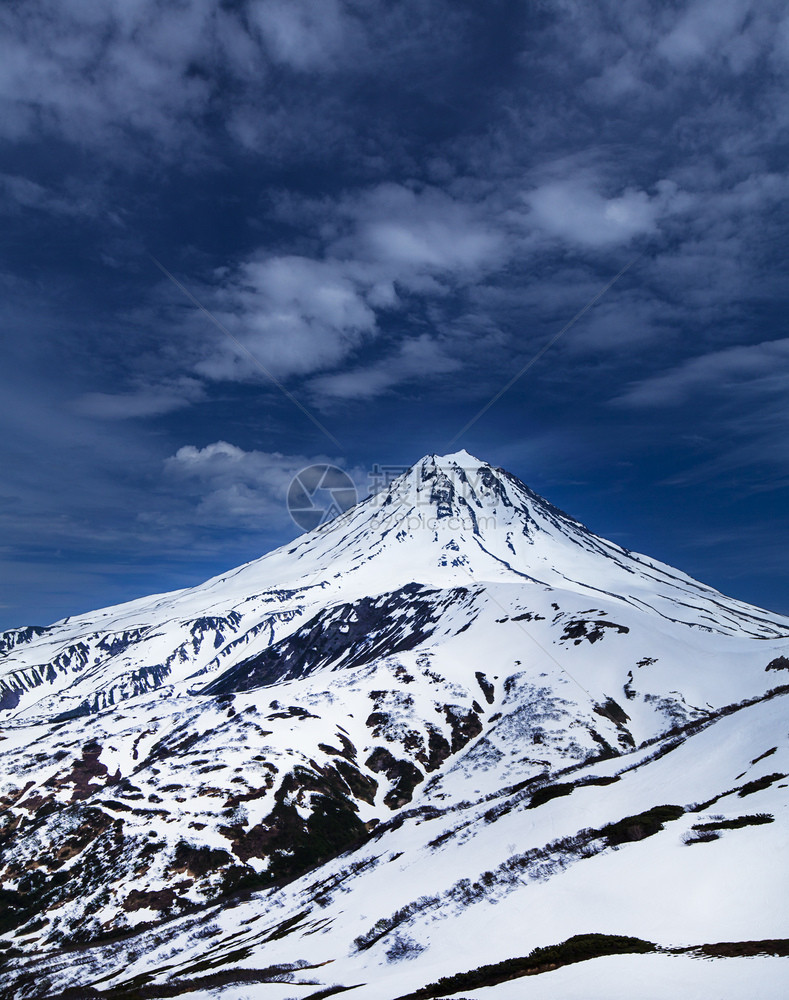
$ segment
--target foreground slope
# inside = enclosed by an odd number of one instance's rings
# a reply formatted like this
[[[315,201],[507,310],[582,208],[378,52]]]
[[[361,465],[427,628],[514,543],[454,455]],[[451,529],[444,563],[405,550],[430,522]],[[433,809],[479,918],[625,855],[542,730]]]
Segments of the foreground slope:
[[[782,937],[786,892],[770,861],[786,848],[788,620],[729,599],[669,567],[599,538],[506,473],[462,454],[425,458],[384,492],[280,550],[196,588],[122,605],[42,628],[3,634],[2,823],[0,830],[0,919],[9,995],[53,997],[76,985],[119,996],[164,996],[203,988],[283,999],[354,986],[351,996],[393,998],[432,982],[588,933],[636,937],[666,948],[728,942],[735,964],[746,943]],[[649,953],[590,959],[589,968],[667,968],[693,958]],[[485,983],[495,1000],[510,987]],[[537,991],[540,976],[517,981]],[[781,961],[764,955],[762,969]]]

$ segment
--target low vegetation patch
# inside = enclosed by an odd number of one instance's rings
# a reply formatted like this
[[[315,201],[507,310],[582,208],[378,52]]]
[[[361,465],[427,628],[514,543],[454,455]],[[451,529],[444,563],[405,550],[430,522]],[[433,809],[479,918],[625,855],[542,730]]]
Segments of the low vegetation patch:
[[[774,815],[763,813],[746,815],[730,819],[722,819],[694,825],[693,830],[707,831],[735,829],[753,825],[760,825],[770,823],[774,821]]]
[[[547,785],[536,790],[531,797],[529,808],[533,808],[539,806],[552,799],[570,794],[576,786],[572,783],[555,783],[557,784]]]
[[[195,978],[185,978],[158,985],[150,984],[151,977],[145,974],[120,986],[101,991],[89,986],[68,988],[58,995],[58,1000],[90,1000],[94,998],[106,1000],[161,1000],[189,995],[199,990],[219,989],[223,987],[292,982],[294,970],[299,972],[320,967],[306,964],[298,967],[291,965],[277,965],[262,969],[230,969]],[[45,1000],[55,1000],[48,996]]]
[[[709,842],[719,839],[722,831],[742,828],[748,826],[761,825],[773,822],[775,817],[770,814],[760,813],[751,815],[746,815],[730,819],[713,820],[705,823],[694,824],[691,831],[684,839],[684,843],[688,845]]]
[[[786,778],[787,774],[777,773],[773,773],[747,783],[740,788],[738,792],[739,797],[743,797],[765,789],[776,781]]]
[[[430,1000],[451,993],[491,986],[525,976],[549,971],[567,965],[609,955],[655,952],[658,948],[654,943],[634,937],[593,933],[573,936],[561,944],[535,949],[526,957],[510,959],[451,976],[442,978],[398,1000]]]
[[[663,830],[666,822],[675,820],[684,814],[683,806],[673,805],[661,805],[636,815],[626,817],[601,829],[595,834],[599,837],[605,837],[609,846],[614,846],[629,842],[641,840],[653,835]]]
[[[764,940],[737,942],[724,942],[712,944],[704,944],[695,948],[683,949],[691,954],[712,958],[743,957],[770,956],[789,957],[789,939],[768,939]]]
[[[576,782],[559,782],[538,788],[532,794],[528,808],[535,808],[557,797],[569,795],[574,789],[590,785],[608,785],[621,780],[617,774],[612,776],[595,776],[585,777]]]

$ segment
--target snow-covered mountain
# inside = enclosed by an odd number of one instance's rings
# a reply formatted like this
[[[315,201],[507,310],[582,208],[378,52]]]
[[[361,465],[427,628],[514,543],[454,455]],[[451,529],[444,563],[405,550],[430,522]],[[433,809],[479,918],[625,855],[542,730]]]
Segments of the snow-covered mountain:
[[[426,457],[384,491],[289,545],[197,587],[0,635],[0,945],[8,997],[135,996],[309,997],[347,991],[352,998],[389,1000],[421,990],[424,996],[490,997],[633,996],[633,983],[648,975],[659,992],[699,979],[699,995],[734,996],[745,964],[760,996],[779,996],[787,903],[776,861],[786,849],[788,619],[725,597],[677,570],[600,538],[507,473],[461,453]],[[714,944],[727,956],[701,964],[692,949]],[[496,967],[431,988],[428,984],[487,965]],[[596,935],[548,952],[529,953],[582,934]]]

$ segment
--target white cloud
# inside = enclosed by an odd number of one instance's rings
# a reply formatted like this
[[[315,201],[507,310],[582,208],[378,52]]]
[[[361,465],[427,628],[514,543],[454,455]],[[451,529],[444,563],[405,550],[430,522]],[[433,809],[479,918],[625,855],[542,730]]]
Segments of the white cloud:
[[[168,479],[195,498],[194,518],[200,524],[226,526],[237,522],[254,529],[288,522],[286,496],[289,483],[299,470],[313,463],[304,456],[289,456],[274,452],[246,451],[222,440],[202,447],[183,446],[165,462],[165,473]]]
[[[312,0],[270,0],[252,4],[249,9],[249,19],[260,33],[273,59],[286,64],[299,71],[328,68],[334,65],[341,54],[359,47],[364,39],[361,25],[339,0],[322,0],[318,5]]]
[[[685,9],[677,23],[657,44],[657,52],[673,64],[684,64],[697,62],[708,57],[710,53],[719,54],[726,43],[743,37],[742,28],[754,5],[753,0],[697,0]]]
[[[577,245],[596,247],[628,242],[637,236],[654,233],[663,207],[662,192],[651,196],[644,191],[629,187],[616,196],[605,198],[584,179],[572,179],[547,181],[523,196],[530,209],[528,221],[546,234]]]
[[[247,451],[225,441],[218,441],[201,448],[189,445],[181,448],[165,461],[165,476],[180,494],[187,493],[193,500],[192,517],[196,523],[209,527],[234,527],[258,531],[292,525],[287,508],[287,494],[291,481],[302,470],[316,464],[342,465],[339,461],[324,455],[311,456],[282,454],[278,452]],[[366,478],[359,468],[347,470],[352,479],[364,489]]]
[[[503,252],[501,230],[482,206],[458,200],[436,188],[429,187],[417,190],[401,185],[386,183],[373,188],[345,207],[355,224],[351,242],[358,255],[391,266],[397,280],[407,280],[410,272],[445,273],[471,271],[484,268],[498,262]]]
[[[387,183],[321,207],[331,224],[323,256],[256,256],[245,261],[232,271],[219,274],[220,288],[208,290],[214,315],[278,379],[329,371],[349,362],[361,347],[380,336],[379,314],[407,307],[398,291],[440,297],[453,288],[472,283],[487,270],[499,266],[507,251],[496,219],[486,218],[478,206],[431,188],[418,190]],[[420,370],[429,375],[431,362],[438,371],[457,366],[428,338],[411,338],[396,349],[392,367],[359,369],[346,380],[340,374],[316,383],[320,395],[352,395],[342,387],[354,383],[363,397],[415,376]],[[254,372],[253,363],[225,338],[214,339],[215,353],[198,361],[194,371],[210,379],[247,379]]]
[[[628,54],[617,61],[604,67],[599,75],[590,79],[587,84],[589,93],[594,97],[610,103],[617,103],[623,100],[642,99],[648,89],[639,75],[632,56]]]
[[[2,126],[3,135],[13,138],[54,131],[81,145],[118,138],[124,130],[141,130],[155,136],[162,149],[182,140],[186,123],[179,119],[185,113],[196,117],[206,105],[210,89],[205,77],[189,69],[214,60],[212,29],[216,6],[209,0],[192,0],[175,8],[149,0],[111,0],[105,3],[87,3],[82,0],[34,0],[24,5],[4,5],[0,14],[0,92],[6,108]]]
[[[216,317],[277,377],[311,373],[340,363],[376,330],[376,316],[371,304],[380,301],[381,289],[374,277],[369,280],[342,261],[288,256],[254,259],[243,263],[221,289]],[[223,338],[216,356],[203,359],[196,367],[197,372],[212,379],[246,378],[253,371],[250,361]]]

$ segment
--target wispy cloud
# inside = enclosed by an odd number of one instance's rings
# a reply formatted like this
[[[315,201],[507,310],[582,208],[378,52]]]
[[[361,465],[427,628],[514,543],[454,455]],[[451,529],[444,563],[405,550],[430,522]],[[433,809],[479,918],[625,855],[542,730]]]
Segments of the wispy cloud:
[[[205,392],[201,383],[196,379],[182,378],[170,383],[140,387],[136,392],[116,393],[107,393],[95,392],[87,393],[75,400],[73,406],[75,411],[88,417],[93,417],[104,420],[118,420],[159,416],[190,406],[205,397]]]
[[[419,337],[401,341],[394,350],[375,363],[355,367],[345,371],[316,377],[309,382],[308,387],[311,394],[319,405],[330,406],[341,401],[364,401],[373,399],[403,384],[428,378],[434,383],[448,373],[456,372],[463,367],[462,361],[448,353],[447,347],[425,334]]]
[[[96,205],[88,199],[70,194],[61,194],[23,176],[6,174],[0,174],[0,212],[11,213],[19,213],[28,209],[34,209],[53,214],[66,216],[95,215]]]
[[[673,368],[639,382],[618,397],[616,401],[619,405],[634,407],[651,407],[678,404],[700,393],[711,393],[726,398],[756,393],[786,393],[789,388],[789,338],[756,344],[744,345],[713,352],[690,359]]]
[[[446,29],[458,19],[450,5],[437,2],[425,5],[409,0],[394,10],[381,0],[373,0],[362,6],[342,0],[326,0],[317,6],[309,0],[244,0],[229,5],[209,0],[187,0],[174,6],[154,0],[110,0],[98,5],[75,0],[32,0],[24,4],[5,4],[0,11],[0,92],[5,108],[0,133],[11,141],[46,135],[61,137],[84,147],[98,148],[118,164],[142,166],[148,153],[169,160],[188,149],[192,159],[211,160],[204,129],[207,116],[220,111],[229,134],[257,150],[266,139],[274,155],[286,144],[311,145],[306,136],[298,137],[284,109],[303,122],[314,105],[337,107],[333,97],[315,86],[315,75],[355,76],[361,71],[400,72],[443,35],[448,58],[451,38]],[[271,75],[283,71],[293,74],[292,88],[272,88]]]

